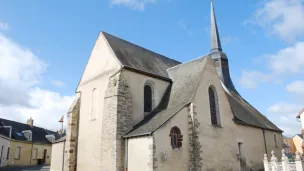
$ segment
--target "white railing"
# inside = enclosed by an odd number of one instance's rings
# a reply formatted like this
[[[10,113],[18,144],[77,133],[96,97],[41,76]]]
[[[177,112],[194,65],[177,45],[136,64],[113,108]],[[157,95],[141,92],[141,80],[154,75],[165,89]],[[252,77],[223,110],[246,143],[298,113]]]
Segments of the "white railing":
[[[279,162],[273,150],[272,150],[271,154],[271,158],[269,162],[267,154],[264,154],[264,170],[267,171],[303,171],[303,163],[299,152],[296,152],[296,155],[295,162],[290,162],[288,158],[285,154],[285,150],[283,148],[282,153],[282,157],[281,162]]]

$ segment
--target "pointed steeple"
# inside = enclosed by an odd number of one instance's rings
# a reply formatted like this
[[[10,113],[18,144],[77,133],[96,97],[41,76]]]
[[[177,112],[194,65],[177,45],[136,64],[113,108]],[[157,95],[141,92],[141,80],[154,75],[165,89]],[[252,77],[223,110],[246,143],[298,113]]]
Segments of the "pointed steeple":
[[[229,68],[228,59],[226,55],[222,50],[219,33],[216,20],[214,9],[213,0],[211,0],[211,45],[210,56],[213,61],[214,66],[216,69],[218,75],[222,82],[228,89],[233,91],[237,93],[237,92],[230,77],[230,73]]]
[[[217,25],[216,18],[214,10],[213,0],[211,0],[211,29],[210,27],[211,35],[211,53],[214,52],[222,51],[222,49],[220,39],[219,33]]]

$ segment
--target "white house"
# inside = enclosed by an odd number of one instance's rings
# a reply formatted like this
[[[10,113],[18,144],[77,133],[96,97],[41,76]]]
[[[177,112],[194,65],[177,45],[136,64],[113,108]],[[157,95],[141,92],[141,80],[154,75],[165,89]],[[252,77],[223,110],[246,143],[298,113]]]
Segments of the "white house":
[[[3,167],[8,165],[9,164],[10,144],[10,140],[9,136],[11,136],[5,131],[3,130],[6,128],[0,128],[0,167]]]

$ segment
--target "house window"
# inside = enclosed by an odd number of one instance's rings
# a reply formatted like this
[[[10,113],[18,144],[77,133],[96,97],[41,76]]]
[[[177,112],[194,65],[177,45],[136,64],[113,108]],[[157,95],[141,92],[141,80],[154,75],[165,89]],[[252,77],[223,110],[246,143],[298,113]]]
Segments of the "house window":
[[[1,159],[3,154],[4,148],[3,144],[1,148],[0,159]],[[0,162],[0,164],[1,164],[1,163]]]
[[[15,159],[20,159],[21,151],[21,147],[19,146],[16,147],[15,155]]]
[[[98,94],[99,96],[98,92],[98,89],[96,88],[94,88],[92,94],[92,102],[91,106],[92,104],[91,111],[91,120],[96,120],[98,111],[98,106],[99,108],[98,101]]]
[[[149,85],[145,85],[144,88],[144,110],[145,114],[147,112],[151,112],[152,110],[152,97],[153,99],[152,94],[152,87]]]
[[[26,137],[28,141],[32,141],[32,132],[30,130],[26,130],[22,132],[24,136],[25,137]]]
[[[275,148],[278,148],[277,139],[276,134],[274,134],[274,138]]]
[[[182,145],[183,135],[182,137],[181,132],[179,128],[175,126],[176,127],[171,128],[170,135],[169,134],[171,141],[171,145],[173,149],[180,148]]]
[[[36,147],[33,151],[32,157],[33,156],[32,158],[34,159],[37,159],[38,155],[38,149]]]
[[[214,126],[220,126],[219,121],[218,103],[218,101],[215,89],[211,86],[210,86],[208,91],[209,93],[209,100],[210,110],[211,120],[211,124]]]
[[[10,147],[8,147],[7,152],[7,161],[9,159],[10,151]]]

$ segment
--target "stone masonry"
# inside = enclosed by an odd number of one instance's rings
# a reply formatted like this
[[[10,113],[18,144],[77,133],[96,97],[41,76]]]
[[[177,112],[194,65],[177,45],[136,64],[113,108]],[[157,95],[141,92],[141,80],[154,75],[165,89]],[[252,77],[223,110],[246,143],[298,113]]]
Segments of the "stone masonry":
[[[149,158],[150,162],[148,164],[150,170],[147,171],[156,171],[158,167],[157,164],[157,158],[156,149],[155,140],[154,136],[152,136],[152,140],[150,142],[149,147],[150,155],[149,153]]]
[[[108,87],[105,94],[103,117],[102,125],[101,154],[101,171],[124,171],[124,161],[125,143],[122,137],[123,135],[132,129],[132,99],[130,89],[125,78],[124,79],[123,74],[124,73],[120,72],[110,78],[109,82]]]
[[[196,117],[197,115],[196,111],[195,110],[196,107],[195,106],[192,102],[189,106],[188,110],[189,112],[188,118],[189,130],[189,171],[201,171],[202,169],[202,161],[201,152],[202,154],[201,146],[199,142],[198,132],[197,131],[200,124],[199,123]]]
[[[65,156],[64,167],[64,171],[75,171],[76,169],[76,161],[77,145],[78,127],[79,107],[80,102],[80,98],[81,97],[77,96],[73,103],[68,111],[67,120],[67,130],[65,148],[65,152],[64,150]]]

